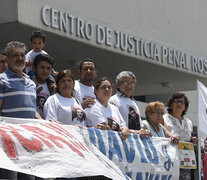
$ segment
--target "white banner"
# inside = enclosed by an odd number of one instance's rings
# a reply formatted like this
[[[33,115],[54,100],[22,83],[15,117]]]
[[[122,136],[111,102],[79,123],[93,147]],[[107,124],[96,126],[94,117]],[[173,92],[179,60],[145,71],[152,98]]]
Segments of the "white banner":
[[[38,120],[28,120],[28,121],[17,119],[8,119],[4,118],[5,121],[0,123],[0,155],[1,159],[0,163],[0,167],[11,170],[34,175],[44,178],[67,177],[66,178],[102,175],[112,179],[127,179],[117,166],[105,156],[96,148],[90,143],[86,141],[82,135],[81,135],[78,127],[70,126],[67,127],[68,130],[63,126],[59,124]]]
[[[83,136],[98,148],[105,155],[111,160],[125,173],[130,177],[135,180],[151,180],[149,179],[158,180],[175,180],[179,179],[179,158],[177,146],[170,143],[170,139],[166,138],[161,138],[157,137],[151,138],[140,138],[140,136],[131,134],[125,141],[120,139],[120,133],[113,131],[101,131],[97,129],[93,128],[88,128],[88,132],[84,129],[82,129]]]
[[[197,80],[197,85],[198,103],[198,131],[197,129],[198,135],[198,164],[199,174],[201,174],[202,161],[201,160],[201,136],[203,132],[204,136],[207,136],[207,89],[201,82]],[[201,176],[199,176],[199,180],[201,179]]]
[[[124,141],[120,138],[120,133],[112,131],[103,131],[92,128],[79,128],[72,126],[65,126],[44,121],[35,120],[27,121],[12,118],[0,123],[0,148],[0,157],[1,155],[0,167],[12,170],[35,175],[41,177],[46,178],[65,177],[65,178],[102,175],[112,179],[130,179],[122,173],[124,172],[133,179],[144,180],[148,179],[159,180],[174,180],[179,179],[179,158],[177,146],[171,144],[169,139],[165,138],[141,138],[137,135],[130,135],[128,139]]]
[[[203,132],[206,136],[207,134],[207,89],[201,82],[197,81],[198,100],[198,123],[199,121],[198,125],[199,131]]]

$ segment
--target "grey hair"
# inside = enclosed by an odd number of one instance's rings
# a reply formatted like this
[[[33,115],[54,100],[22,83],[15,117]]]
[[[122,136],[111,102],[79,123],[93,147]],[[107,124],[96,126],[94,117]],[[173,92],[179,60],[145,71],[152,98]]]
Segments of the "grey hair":
[[[135,83],[136,83],[136,78],[134,74],[130,71],[124,71],[120,72],[117,76],[115,80],[116,82],[117,83],[121,83],[124,76],[125,77],[129,77],[133,78]]]
[[[8,56],[10,51],[15,48],[19,48],[24,50],[25,53],[26,51],[26,45],[24,43],[16,41],[11,41],[13,42],[9,42],[6,47],[5,49],[5,53],[7,57]]]

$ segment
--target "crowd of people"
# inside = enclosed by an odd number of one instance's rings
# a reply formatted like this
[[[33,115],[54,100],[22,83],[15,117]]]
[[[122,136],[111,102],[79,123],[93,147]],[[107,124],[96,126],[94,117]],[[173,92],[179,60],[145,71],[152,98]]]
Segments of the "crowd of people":
[[[16,41],[9,42],[0,56],[0,110],[1,116],[23,118],[33,118],[57,121],[63,124],[72,125],[80,127],[92,127],[104,130],[120,131],[122,139],[127,139],[130,133],[138,134],[142,137],[148,136],[163,137],[170,138],[172,144],[178,144],[179,140],[196,143],[197,138],[192,136],[192,123],[188,118],[184,117],[188,109],[189,102],[184,93],[177,92],[172,95],[167,103],[168,109],[168,114],[164,113],[164,104],[158,101],[149,103],[145,109],[146,120],[142,121],[138,105],[132,96],[136,83],[136,78],[133,72],[127,71],[123,71],[118,74],[115,80],[116,94],[112,96],[112,83],[108,78],[104,77],[99,78],[96,82],[94,82],[97,76],[97,71],[96,62],[91,59],[85,59],[81,62],[78,70],[79,80],[75,80],[74,76],[71,70],[62,70],[58,73],[53,69],[54,61],[43,49],[46,43],[46,37],[43,31],[33,31],[30,40],[32,50],[26,54],[26,44]],[[35,177],[5,170],[1,170],[0,178],[5,178],[34,179]],[[191,179],[190,171],[185,169],[180,169],[180,179]]]

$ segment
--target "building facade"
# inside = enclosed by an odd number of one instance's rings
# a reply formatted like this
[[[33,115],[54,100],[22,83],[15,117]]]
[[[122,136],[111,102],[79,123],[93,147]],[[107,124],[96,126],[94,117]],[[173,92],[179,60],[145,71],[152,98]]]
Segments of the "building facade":
[[[88,0],[86,1],[76,0],[0,0],[0,48],[4,48],[7,43],[14,40],[22,41],[27,44],[28,50],[30,50],[29,36],[33,30],[40,29],[46,33],[47,37],[45,51],[55,59],[55,68],[57,71],[69,68],[77,75],[77,71],[79,63],[82,59],[88,57],[96,60],[97,64],[99,77],[107,76],[113,81],[118,73],[123,70],[130,70],[135,74],[138,80],[134,94],[137,98],[147,102],[155,99],[163,101],[175,91],[185,91],[196,90],[196,81],[199,80],[205,85],[207,84],[207,35],[206,37],[207,27],[206,20],[207,16],[207,12],[205,8],[207,5],[207,1],[203,0],[198,1],[190,0],[181,1],[177,0],[172,1],[154,0],[145,1],[141,0],[136,1],[132,0],[125,1],[121,0],[106,1]],[[197,102],[192,102],[193,106],[193,114]],[[193,124],[196,125],[197,121],[193,119]],[[143,110],[145,105],[140,104]]]

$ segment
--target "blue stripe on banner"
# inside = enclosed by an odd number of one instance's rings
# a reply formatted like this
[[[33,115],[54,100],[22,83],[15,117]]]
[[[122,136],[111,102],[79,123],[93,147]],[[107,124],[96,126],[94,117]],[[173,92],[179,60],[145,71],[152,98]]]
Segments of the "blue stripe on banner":
[[[132,140],[132,136],[129,136],[128,139],[130,146],[130,147],[129,149],[125,141],[124,140],[122,141],[124,149],[125,154],[127,159],[127,162],[130,163],[134,161],[135,155],[134,145]],[[121,136],[120,133],[119,135]]]
[[[88,128],[89,138],[90,142],[96,146],[98,146],[99,150],[105,155],[107,154],[108,158],[113,161],[122,163],[130,163],[128,164],[134,163],[135,159],[136,153],[138,153],[140,158],[140,162],[145,164],[149,164],[149,166],[155,166],[156,164],[160,164],[157,150],[155,149],[156,145],[154,145],[152,139],[147,136],[143,138],[136,134],[130,134],[127,140],[121,140],[121,133],[109,130],[107,131],[102,131],[98,129],[94,128]],[[136,172],[136,170],[128,169],[125,165],[125,171],[122,169],[124,176],[128,179],[132,178],[138,180],[171,180],[174,175],[170,174],[166,175],[161,172],[152,172],[151,169],[143,171],[143,170],[138,168]],[[161,145],[162,149],[162,154],[166,159],[161,166],[165,167],[166,173],[170,171],[173,166],[173,161],[172,163],[171,157],[168,153],[166,145]]]
[[[106,151],[103,139],[101,133],[98,129],[94,128],[88,128],[88,130],[90,138],[90,142],[95,146],[96,146],[95,136],[95,132],[98,138],[98,140],[99,150],[105,155],[106,155]]]
[[[118,157],[120,162],[124,161],[123,160],[122,155],[119,144],[118,140],[114,132],[115,131],[109,130],[108,129],[108,133],[109,149],[109,159],[112,160],[113,156],[113,154],[117,154]]]
[[[138,136],[137,134],[133,134],[133,136],[136,142],[137,148],[141,157],[141,162],[147,163],[148,162],[144,155],[144,153],[143,153],[141,145],[139,141]]]
[[[148,136],[144,137],[146,138],[141,138],[142,141],[145,147],[145,152],[146,150],[147,156],[149,161],[154,164],[158,164],[158,156],[155,148],[153,144],[152,143],[152,142]],[[151,151],[152,151],[153,155],[152,157]],[[150,146],[151,152],[149,149]],[[152,158],[153,156],[154,158],[154,159]],[[149,144],[149,148],[148,146]]]

